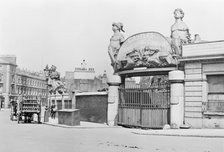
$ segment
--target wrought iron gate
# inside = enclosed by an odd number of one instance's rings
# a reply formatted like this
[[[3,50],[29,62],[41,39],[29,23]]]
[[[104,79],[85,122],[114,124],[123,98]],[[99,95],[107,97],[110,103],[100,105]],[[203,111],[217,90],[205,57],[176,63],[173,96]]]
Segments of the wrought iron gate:
[[[169,94],[169,88],[168,86],[164,86],[162,87],[138,88],[120,88],[119,91],[119,97],[118,118],[118,125],[120,125],[132,127],[153,128],[162,128],[165,124],[169,124],[170,101]]]

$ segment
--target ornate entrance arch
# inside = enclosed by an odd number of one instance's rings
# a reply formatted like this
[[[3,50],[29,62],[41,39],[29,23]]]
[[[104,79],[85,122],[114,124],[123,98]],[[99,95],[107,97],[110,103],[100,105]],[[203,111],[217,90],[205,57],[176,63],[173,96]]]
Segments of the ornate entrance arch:
[[[157,32],[147,32],[143,33],[136,34],[126,39],[119,50],[117,57],[117,67],[115,73],[121,77],[121,84],[119,90],[118,113],[118,125],[137,127],[152,128],[162,128],[166,124],[170,124],[170,86],[168,80],[168,73],[171,71],[176,69],[176,65],[178,64],[170,44],[168,40],[161,34]],[[126,85],[125,79],[136,76],[139,76],[141,80],[139,84],[136,86],[131,87]]]

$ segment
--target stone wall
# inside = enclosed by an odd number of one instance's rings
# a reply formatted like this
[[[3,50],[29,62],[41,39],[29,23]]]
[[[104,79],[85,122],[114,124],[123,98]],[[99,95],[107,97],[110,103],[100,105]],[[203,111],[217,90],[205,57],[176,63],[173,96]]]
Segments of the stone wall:
[[[224,63],[222,62],[206,61],[195,61],[193,62],[186,62],[185,65],[185,97],[184,116],[185,124],[189,124],[190,125],[194,128],[224,128],[224,113],[222,112],[211,112],[207,109],[208,101],[208,87],[207,76],[210,75],[215,75],[224,74]]]
[[[106,92],[98,92],[92,93],[94,92],[89,92],[85,93],[77,93],[76,96],[76,109],[79,109],[80,111],[80,120],[83,121],[93,122],[100,123],[107,123],[107,118],[108,100],[108,96]]]

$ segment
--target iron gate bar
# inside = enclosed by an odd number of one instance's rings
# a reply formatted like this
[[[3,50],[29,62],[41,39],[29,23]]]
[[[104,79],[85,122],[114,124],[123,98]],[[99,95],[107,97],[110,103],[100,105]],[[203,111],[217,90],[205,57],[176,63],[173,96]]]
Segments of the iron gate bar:
[[[167,123],[168,123],[169,119],[169,115],[168,114],[170,106],[169,101],[169,87],[151,87],[149,88],[119,88],[119,107],[118,120],[118,124],[121,125],[136,127],[158,128],[160,128]]]

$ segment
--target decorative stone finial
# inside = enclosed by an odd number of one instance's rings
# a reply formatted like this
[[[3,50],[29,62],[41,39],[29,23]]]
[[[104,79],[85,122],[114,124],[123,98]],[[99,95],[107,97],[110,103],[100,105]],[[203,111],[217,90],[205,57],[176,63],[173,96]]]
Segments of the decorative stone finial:
[[[192,42],[197,43],[201,42],[201,39],[199,34],[195,34],[194,41]]]

